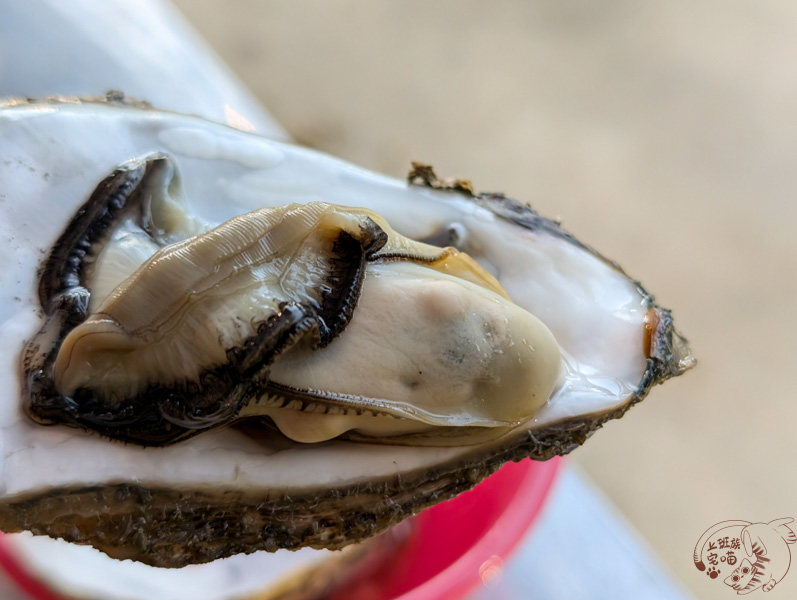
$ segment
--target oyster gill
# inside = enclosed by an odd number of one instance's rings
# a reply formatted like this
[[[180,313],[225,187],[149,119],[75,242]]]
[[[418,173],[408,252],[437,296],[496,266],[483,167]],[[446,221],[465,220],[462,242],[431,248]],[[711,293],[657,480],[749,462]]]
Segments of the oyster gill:
[[[167,566],[206,561],[240,552],[306,545],[335,548],[373,534],[427,506],[466,490],[506,461],[528,456],[543,459],[572,450],[608,419],[620,416],[659,382],[688,368],[693,362],[684,341],[675,333],[669,312],[655,306],[651,297],[622,271],[525,206],[500,196],[434,190],[379,177],[315,152],[258,138],[195,118],[130,107],[76,102],[17,102],[0,109],[0,190],[3,195],[0,252],[4,263],[0,325],[6,351],[0,379],[7,400],[0,408],[3,447],[0,528],[8,531],[29,530],[96,546],[113,556]],[[557,338],[565,364],[564,378],[548,402],[527,422],[483,443],[448,447],[365,445],[340,439],[313,445],[254,438],[237,429],[223,427],[161,450],[117,444],[77,430],[35,425],[21,414],[22,383],[19,376],[19,352],[41,329],[45,320],[38,311],[38,257],[48,252],[99,181],[131,157],[144,157],[155,152],[168,152],[184,176],[185,196],[194,223],[205,229],[257,208],[318,200],[375,210],[396,230],[413,239],[449,238],[493,273],[518,305],[539,317]]]

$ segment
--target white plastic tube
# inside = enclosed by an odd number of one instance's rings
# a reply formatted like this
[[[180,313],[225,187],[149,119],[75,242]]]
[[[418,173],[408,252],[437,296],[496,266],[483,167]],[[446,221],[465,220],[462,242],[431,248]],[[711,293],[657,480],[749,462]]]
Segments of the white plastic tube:
[[[50,95],[81,96],[100,96],[111,90],[119,90],[130,96],[148,101],[157,108],[197,115],[276,139],[288,139],[284,131],[173,7],[159,0],[0,0],[0,97],[16,96],[37,98]]]

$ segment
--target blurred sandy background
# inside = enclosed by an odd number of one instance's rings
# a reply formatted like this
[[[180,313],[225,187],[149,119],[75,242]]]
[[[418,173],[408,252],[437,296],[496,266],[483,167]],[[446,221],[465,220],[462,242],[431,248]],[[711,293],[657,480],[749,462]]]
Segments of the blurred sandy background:
[[[797,514],[797,491],[795,442],[797,235],[797,4],[790,0],[633,1],[629,0],[375,2],[363,0],[311,1],[177,0],[176,4],[297,140],[364,166],[402,178],[411,159],[434,163],[440,174],[470,177],[479,190],[499,190],[529,202],[544,215],[561,217],[565,227],[623,265],[671,308],[700,361],[697,369],[659,389],[621,421],[609,424],[572,457],[606,492],[682,580],[699,596],[717,591],[691,563],[692,548],[703,530],[725,519],[764,521]],[[790,598],[797,589],[797,574],[791,573],[770,595]]]

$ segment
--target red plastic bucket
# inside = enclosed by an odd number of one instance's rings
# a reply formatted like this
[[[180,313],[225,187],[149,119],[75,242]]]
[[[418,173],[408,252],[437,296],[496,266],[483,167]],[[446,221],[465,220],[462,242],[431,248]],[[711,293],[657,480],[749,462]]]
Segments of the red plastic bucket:
[[[546,462],[538,462],[527,459],[518,463],[509,463],[471,490],[417,515],[414,531],[404,550],[393,562],[362,580],[354,582],[332,595],[330,600],[458,600],[477,587],[500,574],[501,566],[535,521],[554,482],[561,461],[558,457]]]

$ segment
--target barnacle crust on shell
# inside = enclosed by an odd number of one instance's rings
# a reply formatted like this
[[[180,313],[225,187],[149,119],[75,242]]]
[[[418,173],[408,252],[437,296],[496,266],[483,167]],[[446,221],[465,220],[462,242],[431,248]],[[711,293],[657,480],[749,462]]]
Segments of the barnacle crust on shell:
[[[687,343],[674,329],[671,314],[620,268],[526,206],[499,194],[476,194],[469,186],[441,183],[429,168],[408,186],[308,150],[259,138],[191,117],[108,103],[50,101],[42,105],[29,101],[0,107],[0,150],[26,168],[0,170],[0,183],[8,200],[1,205],[0,237],[7,267],[0,290],[4,341],[21,352],[1,366],[0,381],[12,400],[0,410],[3,447],[0,492],[0,528],[7,531],[27,530],[97,547],[111,555],[163,566],[178,566],[261,549],[312,547],[338,548],[381,531],[421,509],[466,490],[508,460],[544,459],[573,450],[604,424],[646,396],[652,386],[694,365]],[[223,393],[197,393],[195,372],[187,385],[167,382],[193,403],[164,394],[155,412],[139,401],[150,388],[165,387],[156,363],[136,383],[72,369],[69,360],[56,369],[61,350],[83,348],[81,327],[97,327],[110,339],[101,311],[148,287],[135,274],[151,266],[154,256],[203,239],[252,211],[286,211],[283,207],[321,201],[360,224],[369,218],[387,238],[382,246],[376,229],[362,237],[359,227],[330,228],[359,240],[341,261],[329,257],[321,273],[338,273],[351,295],[328,294],[323,283],[311,293],[267,298],[266,309],[286,326],[268,359],[256,345],[260,368],[222,382]],[[400,332],[368,305],[380,306],[381,285],[394,280],[411,288],[419,269],[449,289],[477,287],[479,303],[508,302],[538,319],[556,342],[556,369],[546,398],[521,417],[516,412],[436,423],[440,410],[420,411],[411,427],[386,435],[377,421],[412,421],[399,404],[381,407],[383,375],[369,382],[367,375]],[[228,364],[269,316],[230,329],[214,347],[188,348],[198,360],[187,361],[203,373]],[[320,425],[322,442],[301,443],[284,434],[296,429],[282,414],[314,419],[318,414],[355,419],[356,426]],[[352,360],[355,339],[376,325],[385,328],[386,343],[372,345],[373,364]],[[336,355],[366,375],[314,372],[310,379],[293,378],[302,364],[310,372]],[[337,234],[312,229],[308,249],[334,248]],[[324,306],[354,307],[342,321],[327,321]],[[157,449],[108,441],[108,435],[145,444],[181,441]],[[78,428],[44,427],[20,414],[25,404],[37,422],[77,424]],[[398,369],[402,392],[425,387]],[[432,242],[433,256],[414,253],[416,239]],[[103,423],[100,436],[84,431],[88,421]],[[43,138],[60,148],[58,164]],[[395,308],[414,310],[410,300]],[[205,253],[199,265],[214,264]]]

